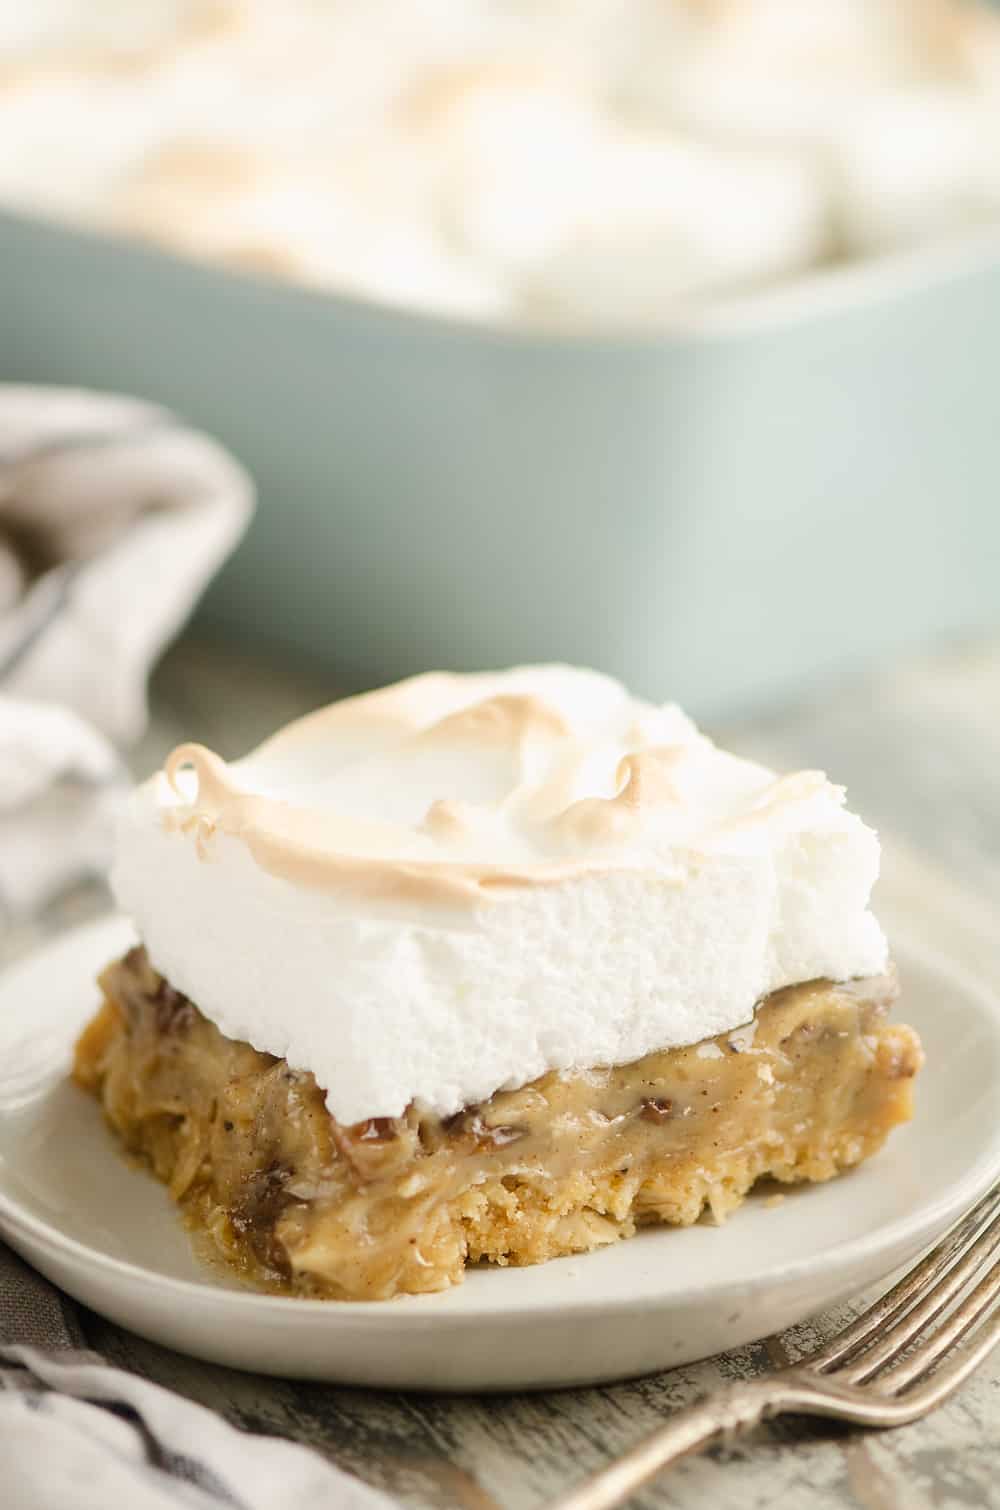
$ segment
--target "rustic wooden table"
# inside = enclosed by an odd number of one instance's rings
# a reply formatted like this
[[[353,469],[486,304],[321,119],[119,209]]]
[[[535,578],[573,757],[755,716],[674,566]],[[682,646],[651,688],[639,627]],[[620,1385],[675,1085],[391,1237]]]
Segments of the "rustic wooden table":
[[[115,1361],[210,1405],[243,1427],[297,1437],[411,1505],[461,1510],[518,1510],[541,1503],[630,1444],[672,1410],[723,1381],[770,1369],[834,1329],[834,1315],[711,1361],[643,1380],[600,1388],[514,1397],[457,1398],[380,1393],[262,1379],[194,1362],[155,1347],[88,1313],[84,1323],[91,1343]],[[744,726],[716,731],[739,750],[779,765],[821,766],[850,787],[852,804],[881,827],[910,885],[960,884],[981,910],[1000,905],[1000,646],[999,642],[958,648],[901,663]],[[1000,1508],[1000,1352],[950,1404],[917,1426],[876,1437],[803,1422],[776,1422],[735,1448],[681,1464],[636,1503],[687,1510],[849,1510],[960,1510]],[[202,739],[225,754],[240,753],[286,719],[328,698],[333,688],[324,678],[186,641],[169,655],[154,680],[152,725],[133,762],[142,774],[180,739]],[[64,898],[39,921],[0,938],[0,961],[108,906],[102,889],[90,885]],[[1000,921],[995,956],[975,962],[1000,974]]]

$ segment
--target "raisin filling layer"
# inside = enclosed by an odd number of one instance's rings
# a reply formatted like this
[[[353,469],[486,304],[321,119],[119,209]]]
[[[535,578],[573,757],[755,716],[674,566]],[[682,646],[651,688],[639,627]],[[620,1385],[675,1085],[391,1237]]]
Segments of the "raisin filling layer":
[[[192,1229],[248,1278],[269,1288],[331,1298],[368,1300],[441,1289],[460,1280],[468,1262],[531,1263],[612,1243],[647,1223],[691,1224],[706,1210],[720,1221],[763,1175],[782,1181],[824,1180],[876,1153],[893,1127],[911,1117],[913,1079],[923,1060],[914,1031],[887,1021],[897,985],[892,975],[845,983],[813,982],[767,996],[748,1026],[691,1047],[650,1054],[631,1064],[549,1074],[442,1120],[412,1105],[401,1118],[374,1118],[346,1127],[332,1118],[313,1076],[224,1035],[153,969],[139,946],[103,974],[104,1004],[76,1046],[75,1078],[99,1098],[112,1129],[168,1185]]]

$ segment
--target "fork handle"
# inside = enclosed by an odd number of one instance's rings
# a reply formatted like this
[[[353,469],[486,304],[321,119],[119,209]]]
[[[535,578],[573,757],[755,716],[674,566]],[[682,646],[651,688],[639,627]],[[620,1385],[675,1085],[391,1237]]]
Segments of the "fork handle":
[[[747,1431],[768,1418],[795,1407],[800,1397],[793,1384],[774,1374],[763,1378],[731,1384],[677,1413],[619,1459],[587,1478],[565,1495],[549,1503],[545,1510],[607,1510],[626,1501],[654,1476],[683,1457]]]

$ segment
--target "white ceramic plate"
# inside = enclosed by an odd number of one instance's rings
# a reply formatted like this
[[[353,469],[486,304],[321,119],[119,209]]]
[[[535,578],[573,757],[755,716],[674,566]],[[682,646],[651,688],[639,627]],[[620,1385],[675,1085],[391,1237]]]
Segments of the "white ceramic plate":
[[[825,1186],[793,1189],[779,1206],[754,1197],[724,1226],[650,1230],[610,1249],[533,1268],[471,1271],[463,1285],[443,1294],[370,1304],[305,1301],[258,1294],[199,1264],[162,1186],[122,1161],[93,1101],[65,1080],[72,1041],[95,1005],[94,972],[130,939],[128,925],[113,919],[69,935],[0,978],[0,1230],[15,1248],[76,1298],[128,1328],[173,1348],[217,1362],[270,1373],[368,1385],[444,1389],[502,1389],[577,1384],[635,1375],[699,1358],[770,1333],[845,1298],[910,1259],[940,1233],[1000,1174],[1000,1007],[990,993],[947,961],[894,936],[905,992],[904,1017],[920,1030],[928,1053],[916,1120],[863,1168]]]

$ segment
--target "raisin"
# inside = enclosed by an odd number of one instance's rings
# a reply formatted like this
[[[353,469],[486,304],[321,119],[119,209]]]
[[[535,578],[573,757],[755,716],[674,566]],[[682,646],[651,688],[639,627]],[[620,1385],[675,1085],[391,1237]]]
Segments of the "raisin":
[[[196,1009],[189,999],[172,987],[165,979],[161,978],[153,998],[156,1026],[159,1033],[166,1034],[184,1031],[192,1026],[198,1014]]]
[[[352,1134],[358,1141],[367,1142],[387,1142],[396,1137],[398,1132],[396,1119],[387,1117],[375,1117],[357,1125],[355,1129],[351,1129]]]

